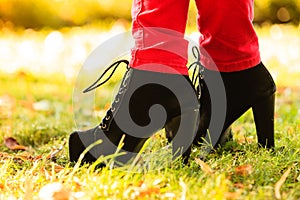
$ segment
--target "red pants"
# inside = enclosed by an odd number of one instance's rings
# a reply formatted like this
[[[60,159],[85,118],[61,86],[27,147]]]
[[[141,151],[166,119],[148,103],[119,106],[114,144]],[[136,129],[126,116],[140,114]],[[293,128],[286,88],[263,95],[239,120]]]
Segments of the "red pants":
[[[260,61],[260,57],[258,39],[252,24],[253,16],[253,0],[196,0],[198,15],[197,21],[198,29],[201,34],[199,41],[202,53],[201,62],[206,68],[223,72],[228,72],[239,71],[256,66]],[[189,4],[189,0],[134,0],[132,8],[132,32],[135,42],[135,46],[132,51],[131,67],[154,71],[169,73],[174,73],[188,74],[187,67],[187,55],[188,41],[184,39],[184,35],[186,26]],[[170,71],[167,66],[172,67]]]

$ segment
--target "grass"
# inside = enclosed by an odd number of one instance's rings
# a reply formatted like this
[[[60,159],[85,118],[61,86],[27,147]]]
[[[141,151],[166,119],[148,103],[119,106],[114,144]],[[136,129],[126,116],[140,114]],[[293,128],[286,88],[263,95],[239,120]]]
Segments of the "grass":
[[[234,141],[227,143],[225,147],[211,154],[204,164],[197,159],[200,150],[193,149],[191,161],[189,166],[182,165],[180,159],[171,163],[162,158],[165,152],[161,151],[154,155],[149,156],[150,161],[146,164],[135,165],[126,165],[121,168],[111,169],[109,166],[99,170],[93,165],[79,166],[68,161],[68,153],[66,141],[70,132],[75,129],[72,104],[72,94],[75,82],[75,75],[70,77],[66,74],[55,71],[44,74],[30,70],[20,69],[14,72],[0,72],[0,144],[0,183],[0,199],[47,199],[43,196],[54,195],[54,199],[199,199],[275,199],[275,192],[280,191],[281,199],[300,199],[300,172],[299,159],[300,147],[299,118],[300,98],[297,65],[300,57],[295,57],[290,48],[296,51],[298,47],[288,46],[298,42],[298,28],[286,26],[279,29],[273,27],[263,28],[257,28],[262,42],[262,55],[276,79],[278,87],[276,109],[276,148],[274,152],[257,148],[256,143],[255,129],[251,113],[247,112],[233,125]],[[147,143],[145,151],[158,150],[163,146],[165,141],[161,131]],[[4,145],[4,137],[14,137],[22,145],[27,146],[25,151],[12,150]],[[80,32],[84,36],[83,30],[76,29],[65,32],[61,31],[65,44],[70,44],[71,38]],[[10,34],[11,38],[6,35],[2,35],[1,40],[11,42],[10,48],[15,48],[14,40],[23,41],[23,35],[17,35]],[[42,33],[34,32],[33,38],[37,36],[36,45],[42,44],[49,33]],[[271,44],[288,49],[280,52],[288,60],[283,60],[269,45]],[[100,114],[104,112],[103,108],[111,98],[106,98],[99,103]],[[82,37],[82,45],[87,47],[86,52],[92,49],[88,40]],[[110,95],[114,87],[109,85],[100,90]],[[52,159],[48,157],[61,146],[63,150]],[[60,65],[59,59],[54,59],[52,65],[56,66]],[[67,56],[72,47],[63,51],[63,57]],[[285,181],[282,175],[290,169]],[[80,66],[80,60],[70,67]],[[90,28],[86,33],[92,33]],[[38,65],[44,61],[37,61]],[[35,64],[30,60],[29,64]],[[278,186],[281,180],[283,184]],[[19,58],[18,52],[15,56]],[[289,33],[290,37],[286,38]]]

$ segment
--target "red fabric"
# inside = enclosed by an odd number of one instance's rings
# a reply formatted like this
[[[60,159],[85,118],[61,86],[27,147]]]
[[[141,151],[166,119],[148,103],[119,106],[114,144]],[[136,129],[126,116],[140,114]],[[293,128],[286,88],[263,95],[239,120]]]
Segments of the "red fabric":
[[[260,61],[260,57],[258,39],[252,24],[253,16],[253,0],[196,0],[196,4],[198,9],[198,28],[201,34],[199,42],[202,54],[201,61],[206,68],[223,72],[228,72],[239,71],[250,68],[257,65]],[[187,53],[188,43],[184,38],[188,12],[189,0],[134,0],[132,10],[133,23],[132,32],[135,42],[135,46],[132,51],[131,67],[160,72],[172,73],[176,72],[182,74],[187,74]],[[165,65],[175,69],[170,71],[168,67],[164,68]],[[149,64],[154,63],[153,68]],[[218,68],[215,67],[214,62]]]

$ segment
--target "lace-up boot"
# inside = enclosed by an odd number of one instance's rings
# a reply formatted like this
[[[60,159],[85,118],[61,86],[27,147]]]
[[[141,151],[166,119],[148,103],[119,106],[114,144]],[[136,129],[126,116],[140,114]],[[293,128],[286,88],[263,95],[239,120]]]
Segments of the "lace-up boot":
[[[69,153],[71,161],[77,161],[82,153],[86,150],[82,160],[84,162],[94,162],[101,156],[105,156],[113,154],[117,151],[119,146],[119,153],[126,153],[115,158],[118,162],[125,163],[134,158],[143,146],[146,140],[151,137],[154,133],[161,129],[172,119],[176,117],[180,119],[180,124],[178,129],[173,138],[173,155],[177,157],[181,155],[189,155],[190,147],[196,132],[199,113],[199,105],[194,88],[188,77],[178,74],[169,74],[139,70],[127,67],[128,69],[124,76],[118,93],[102,121],[99,126],[85,131],[76,131],[71,134],[69,140]],[[95,83],[85,91],[91,91],[108,80],[106,80],[99,84]],[[99,140],[103,141],[88,150],[87,147]],[[102,75],[96,82],[101,79]]]
[[[274,148],[274,107],[276,86],[270,74],[263,64],[262,62],[260,64],[250,69],[237,72],[224,73],[220,73],[223,80],[227,98],[226,116],[222,131],[221,133],[215,133],[210,130],[210,134],[219,134],[218,139],[212,142],[212,144],[215,148],[224,145],[225,142],[232,138],[230,126],[235,121],[248,110],[251,108],[253,113],[259,146],[270,148]],[[194,144],[198,145],[203,142],[203,136],[207,135],[207,129],[208,131],[211,115],[211,104],[212,100],[209,94],[207,87],[203,87],[202,90],[200,117],[199,129],[195,138]],[[211,76],[210,77],[216,76],[217,72],[206,70],[205,77]]]
[[[275,146],[274,139],[274,107],[276,86],[269,72],[262,63],[253,68],[237,72],[225,73],[207,70],[205,72],[202,76],[204,76],[212,80],[216,79],[221,75],[224,84],[226,95],[226,112],[224,124],[219,133],[209,129],[212,115],[212,101],[208,87],[204,78],[198,75],[198,82],[194,81],[195,70],[204,69],[199,60],[192,64],[196,66],[193,70],[192,83],[199,86],[196,87],[197,93],[201,107],[200,106],[199,126],[193,144],[197,146],[201,146],[205,143],[210,142],[212,146],[208,147],[203,147],[204,151],[203,155],[211,152],[212,148],[216,148],[222,146],[227,142],[233,139],[231,125],[235,121],[249,109],[252,108],[259,146],[268,148],[272,148]],[[166,136],[170,142],[173,138],[173,134],[176,130],[178,126],[178,118],[172,118],[165,127]],[[214,134],[215,141],[211,139],[211,134]],[[222,126],[222,124],[218,124],[217,125]]]

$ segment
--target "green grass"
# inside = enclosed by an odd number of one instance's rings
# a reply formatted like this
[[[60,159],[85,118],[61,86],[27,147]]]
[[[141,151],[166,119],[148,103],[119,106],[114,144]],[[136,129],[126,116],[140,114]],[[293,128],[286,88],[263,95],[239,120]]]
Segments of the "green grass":
[[[145,148],[145,153],[151,150],[158,150],[157,154],[149,156],[150,162],[135,165],[126,165],[120,168],[114,168],[106,167],[100,170],[94,165],[88,165],[80,166],[68,161],[67,139],[70,132],[75,129],[72,106],[72,95],[74,84],[74,78],[69,78],[57,73],[48,75],[32,74],[28,72],[0,73],[0,144],[0,199],[39,199],[39,195],[45,194],[44,189],[51,191],[55,187],[50,183],[60,183],[58,192],[54,194],[62,198],[66,197],[76,199],[235,199],[275,199],[275,185],[290,167],[290,172],[280,189],[282,199],[300,199],[300,168],[299,163],[300,145],[299,120],[300,96],[297,77],[289,75],[285,68],[281,68],[275,57],[271,57],[267,62],[268,66],[272,64],[271,71],[284,75],[277,77],[278,90],[276,108],[276,147],[274,152],[257,148],[255,130],[251,112],[247,112],[233,125],[234,141],[227,143],[225,147],[212,153],[205,162],[213,170],[212,174],[202,168],[196,161],[199,151],[194,148],[189,166],[184,166],[179,159],[170,163],[164,159],[165,152],[159,150],[165,143],[162,131],[152,137]],[[19,143],[27,147],[26,151],[14,151],[7,148],[4,144],[4,137],[15,137]],[[61,146],[63,144],[63,151],[56,155],[56,160],[48,159],[49,154]],[[113,90],[111,85],[103,87],[99,92],[100,98],[102,90],[108,94]],[[111,98],[107,98],[100,102],[97,109],[102,109]],[[268,29],[263,29],[260,33],[263,38]],[[109,162],[108,157],[103,159]],[[289,79],[285,82],[284,77]]]

